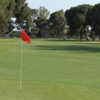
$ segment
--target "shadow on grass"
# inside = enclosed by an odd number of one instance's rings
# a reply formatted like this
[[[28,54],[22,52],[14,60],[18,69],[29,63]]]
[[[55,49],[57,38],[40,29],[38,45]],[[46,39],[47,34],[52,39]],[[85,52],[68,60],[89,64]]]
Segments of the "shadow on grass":
[[[39,45],[35,47],[39,50],[55,50],[59,51],[57,50],[66,51],[78,51],[76,52],[80,51],[93,52],[93,53],[100,52],[100,47],[84,46],[82,46],[78,45],[80,46],[76,45],[64,46],[58,45],[60,46],[54,45],[49,45],[51,46],[45,45]]]
[[[49,40],[45,40],[43,41],[55,42],[74,42],[72,43],[77,42],[79,42],[80,45],[81,43],[88,44],[100,44],[100,41],[92,41],[80,40],[82,41],[78,40],[58,40],[60,39],[56,40],[58,39],[53,40],[52,38],[51,40],[47,39]]]
[[[53,39],[55,40],[51,39],[52,40],[47,39],[49,40],[45,40],[43,41],[55,42],[80,42],[80,40],[65,40]],[[84,40],[83,39],[83,41],[84,41]]]

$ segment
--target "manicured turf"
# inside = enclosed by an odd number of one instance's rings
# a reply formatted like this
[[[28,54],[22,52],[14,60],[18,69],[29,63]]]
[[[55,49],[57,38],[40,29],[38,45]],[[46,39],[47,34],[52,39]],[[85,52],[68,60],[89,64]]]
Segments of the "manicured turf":
[[[89,42],[69,41],[49,40],[35,40],[37,39],[32,40],[32,43],[28,45],[24,43],[24,56],[23,77],[23,86],[21,90],[19,87],[19,74],[20,54],[20,40],[16,39],[15,40],[11,39],[7,40],[8,39],[1,39],[0,42],[0,100],[99,100],[100,98],[100,43],[98,42]]]

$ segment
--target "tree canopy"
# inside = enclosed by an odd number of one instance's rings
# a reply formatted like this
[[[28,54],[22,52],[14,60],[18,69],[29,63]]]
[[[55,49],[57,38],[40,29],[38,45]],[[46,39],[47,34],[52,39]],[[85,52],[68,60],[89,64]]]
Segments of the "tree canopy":
[[[100,17],[100,4],[97,4],[93,6],[91,5],[85,4],[76,6],[66,10],[65,12],[62,10],[56,11],[52,13],[50,13],[48,9],[44,7],[40,7],[39,9],[34,9],[30,8],[26,2],[26,0],[0,0],[0,34],[5,34],[9,33],[12,29],[13,28],[11,23],[11,19],[12,17],[16,18],[16,23],[27,31],[31,36],[34,34],[38,37],[44,37],[50,35],[55,35],[55,37],[62,37],[65,33],[64,34],[65,30],[67,33],[66,35],[71,37],[76,36],[76,37],[80,37],[80,39],[86,38],[89,36],[94,40],[96,36],[100,38]]]
[[[66,19],[64,13],[64,11],[62,10],[55,12],[51,14],[50,19],[51,25],[54,29],[56,33],[56,35],[60,36],[61,37],[64,32],[64,28],[66,23]]]
[[[14,8],[15,4],[14,0],[0,0],[0,33],[4,33],[8,32],[9,24],[7,23],[11,20],[10,19],[13,15]]]
[[[84,33],[86,29],[86,24],[87,26],[86,22],[87,24],[87,14],[89,10],[92,6],[88,5],[79,5],[81,6],[74,7],[70,9],[65,12],[65,15],[67,19],[68,24],[70,27],[70,34],[71,36],[75,34],[78,35],[79,34],[80,35],[80,39],[81,39],[83,34],[87,34],[85,33]]]

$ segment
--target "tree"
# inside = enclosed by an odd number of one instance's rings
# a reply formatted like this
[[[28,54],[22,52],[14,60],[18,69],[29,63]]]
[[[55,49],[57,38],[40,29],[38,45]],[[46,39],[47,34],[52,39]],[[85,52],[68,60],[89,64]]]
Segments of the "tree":
[[[89,11],[87,15],[87,19],[88,23],[92,28],[91,34],[93,41],[95,38],[95,36],[99,36],[99,40],[100,38],[100,3],[98,4],[97,4],[90,10]]]
[[[46,31],[48,30],[48,26],[49,24],[48,20],[50,13],[51,12],[47,11],[49,10],[44,7],[40,7],[39,10],[32,10],[34,11],[33,14],[33,18],[35,19],[34,24],[35,22],[36,26],[39,30],[38,37],[41,37],[46,35],[48,33]]]
[[[19,23],[21,27],[25,28],[28,33],[31,32],[32,26],[33,28],[32,17],[32,12],[31,11],[32,9],[28,7],[27,3],[25,1],[27,0],[15,0],[16,5],[15,6],[15,10],[14,14],[16,18],[18,25]],[[24,25],[25,25],[25,26],[24,27]]]
[[[31,11],[32,15],[32,19],[33,21],[37,19],[39,15],[38,14],[38,9],[32,9]]]
[[[3,33],[1,34],[6,33],[9,31],[9,23],[10,19],[13,15],[14,8],[15,4],[14,0],[0,0],[0,33]]]
[[[74,7],[66,11],[65,15],[67,19],[68,24],[70,27],[70,34],[71,36],[75,35],[79,35],[80,37],[80,41],[82,38],[84,34],[86,37],[86,31],[87,27],[86,22],[87,16],[86,18],[87,14],[87,13],[91,7],[90,5],[79,5],[81,6]]]
[[[55,31],[57,36],[60,37],[62,37],[64,33],[65,23],[66,25],[66,19],[64,13],[64,12],[65,11],[62,10],[52,13],[50,17],[51,27],[54,28]]]

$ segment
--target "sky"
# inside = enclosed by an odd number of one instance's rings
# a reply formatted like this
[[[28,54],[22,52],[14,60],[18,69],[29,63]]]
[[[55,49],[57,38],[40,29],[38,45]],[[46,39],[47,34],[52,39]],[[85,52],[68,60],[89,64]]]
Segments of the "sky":
[[[95,5],[96,3],[100,3],[100,0],[27,0],[27,2],[29,5],[29,7],[38,9],[40,6],[44,6],[45,7],[51,12],[52,12],[63,9],[64,10],[68,9],[75,6],[82,4],[88,4]]]

